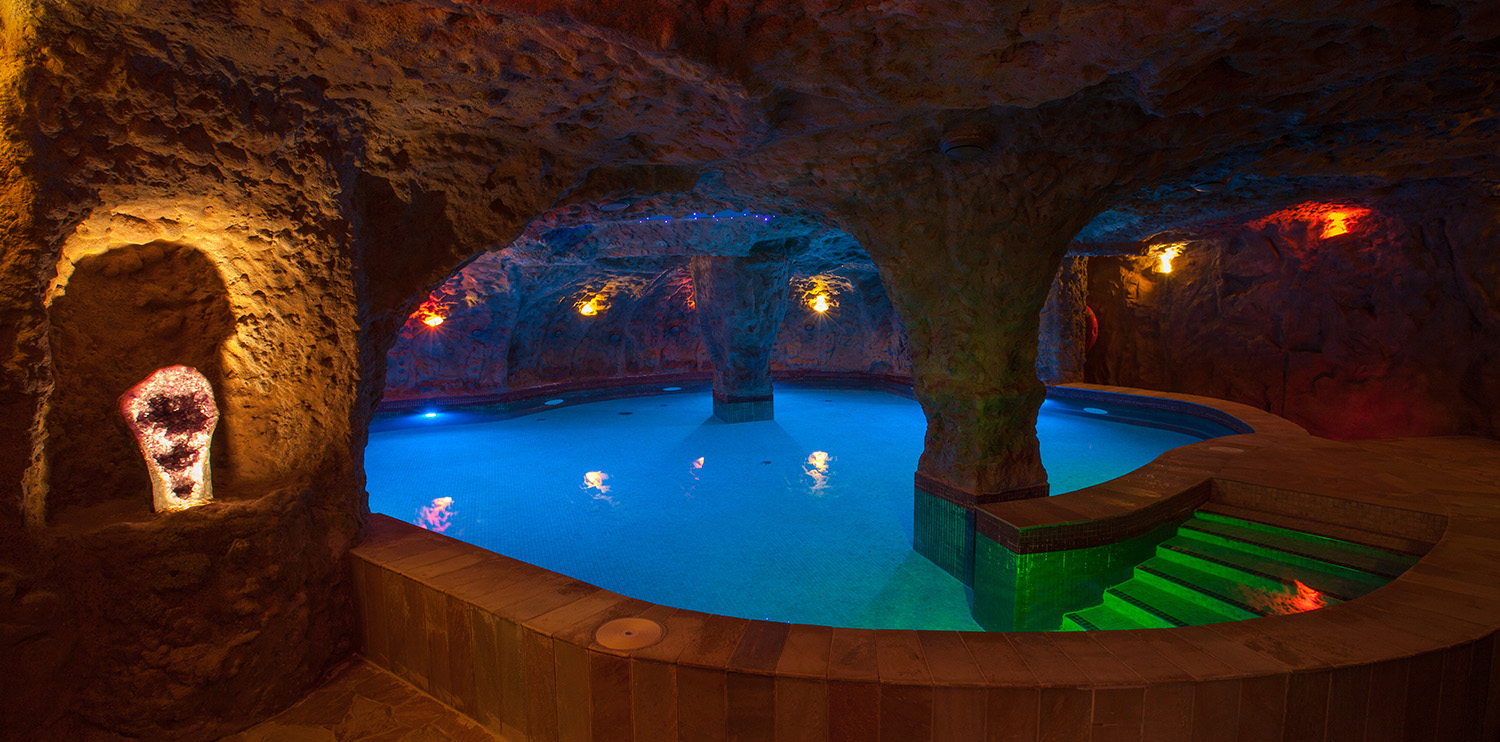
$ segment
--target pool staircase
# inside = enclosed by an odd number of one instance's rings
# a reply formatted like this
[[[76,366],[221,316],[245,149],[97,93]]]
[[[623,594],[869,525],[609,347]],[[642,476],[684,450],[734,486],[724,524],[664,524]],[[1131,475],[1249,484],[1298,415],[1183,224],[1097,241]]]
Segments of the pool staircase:
[[[1389,582],[1417,561],[1420,549],[1412,547],[1408,553],[1310,534],[1263,522],[1276,519],[1249,520],[1258,513],[1225,507],[1200,510],[1180,526],[1174,536],[1159,545],[1154,556],[1136,567],[1131,578],[1104,591],[1102,603],[1065,614],[1060,630],[1109,630],[1199,625],[1294,612],[1331,605],[1364,595]],[[1406,552],[1404,543],[1385,544]]]

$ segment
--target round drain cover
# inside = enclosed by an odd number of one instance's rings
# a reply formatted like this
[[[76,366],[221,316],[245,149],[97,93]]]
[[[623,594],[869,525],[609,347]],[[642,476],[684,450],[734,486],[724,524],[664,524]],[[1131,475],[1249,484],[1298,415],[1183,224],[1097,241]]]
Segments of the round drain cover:
[[[654,644],[664,636],[665,628],[660,623],[644,618],[623,618],[609,621],[603,624],[596,630],[595,639],[599,644],[609,649],[624,650],[640,649]]]

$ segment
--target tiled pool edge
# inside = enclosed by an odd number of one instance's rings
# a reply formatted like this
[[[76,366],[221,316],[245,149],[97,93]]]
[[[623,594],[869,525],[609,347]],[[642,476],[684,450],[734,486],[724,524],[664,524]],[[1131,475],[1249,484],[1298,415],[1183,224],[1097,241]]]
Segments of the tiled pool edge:
[[[1396,581],[1359,600],[1306,614],[1179,629],[1061,634],[993,634],[832,629],[712,616],[629,599],[381,516],[373,516],[367,539],[350,557],[365,656],[511,739],[715,739],[727,736],[750,739],[981,739],[987,724],[1004,724],[1029,740],[1033,730],[1118,731],[1154,740],[1190,739],[1195,723],[1235,724],[1246,738],[1318,739],[1324,730],[1391,729],[1395,738],[1477,739],[1500,733],[1495,633],[1500,621],[1500,525],[1494,488],[1372,456],[1356,446],[1319,440],[1282,421],[1229,441],[1240,453],[1215,452],[1198,443],[1102,487],[1093,497],[1061,495],[1062,510],[1035,513],[1028,527],[1080,523],[1128,510],[1128,495],[1191,479],[1195,487],[1214,480],[1246,485],[1239,493],[1282,492],[1448,516],[1448,527],[1428,557]],[[634,652],[613,652],[591,642],[595,626],[622,615],[654,618],[669,628],[662,643]],[[1464,441],[1500,453],[1500,443]]]

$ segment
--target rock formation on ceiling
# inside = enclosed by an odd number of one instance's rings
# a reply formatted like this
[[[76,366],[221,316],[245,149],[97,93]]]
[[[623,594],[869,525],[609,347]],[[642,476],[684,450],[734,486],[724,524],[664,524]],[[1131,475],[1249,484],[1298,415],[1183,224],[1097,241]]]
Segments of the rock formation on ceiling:
[[[347,596],[339,565],[364,516],[361,469],[365,428],[384,387],[386,353],[416,306],[453,271],[484,251],[529,250],[525,235],[563,236],[601,222],[727,212],[767,215],[748,240],[697,243],[694,251],[637,247],[643,258],[713,253],[718,247],[842,230],[867,250],[910,340],[911,367],[930,426],[918,480],[963,500],[1034,491],[1046,483],[1030,424],[1042,394],[1033,370],[1039,311],[1067,252],[1108,253],[1203,217],[1231,215],[1432,178],[1488,180],[1494,172],[1500,8],[1484,0],[1008,2],[878,3],[351,0],[31,0],[0,5],[5,64],[0,66],[0,240],[0,473],[13,488],[0,502],[0,655],[9,671],[0,683],[0,727],[39,737],[212,739],[288,702],[350,647]],[[143,476],[81,487],[72,443],[88,423],[87,379],[105,379],[117,363],[72,341],[109,324],[104,306],[170,313],[219,333],[216,503],[163,518],[148,516]],[[146,358],[165,349],[174,318],[130,329]],[[590,242],[559,239],[534,265],[562,262]],[[981,145],[962,162],[943,156],[943,141]],[[93,311],[76,299],[93,284],[111,300]],[[189,286],[195,255],[219,278]]]

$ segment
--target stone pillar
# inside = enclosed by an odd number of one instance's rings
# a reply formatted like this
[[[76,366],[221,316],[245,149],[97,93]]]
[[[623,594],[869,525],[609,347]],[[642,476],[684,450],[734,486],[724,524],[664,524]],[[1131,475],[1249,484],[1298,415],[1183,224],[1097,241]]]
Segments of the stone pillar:
[[[1041,314],[1036,366],[1037,377],[1046,385],[1081,381],[1087,343],[1087,324],[1085,310],[1087,295],[1087,257],[1069,257],[1064,258],[1051,287]]]
[[[941,155],[891,163],[889,170],[861,181],[867,189],[847,200],[846,224],[876,262],[893,305],[909,334],[915,395],[928,418],[924,447],[915,475],[914,549],[964,582],[973,584],[975,569],[975,511],[995,502],[1046,496],[1050,491],[1034,426],[1047,389],[1036,376],[1041,311],[1073,237],[1092,218],[1093,206],[1079,195],[1097,187],[1100,172],[1042,151],[1020,158],[1026,147],[997,142],[990,151],[970,161],[945,161]],[[1025,126],[995,126],[996,137],[1026,137]]]
[[[714,367],[713,406],[715,416],[728,423],[773,420],[773,400],[770,373],[770,361],[776,337],[789,302],[789,258],[796,244],[805,237],[757,242],[745,257],[695,256],[691,261],[696,310],[708,355]]]

